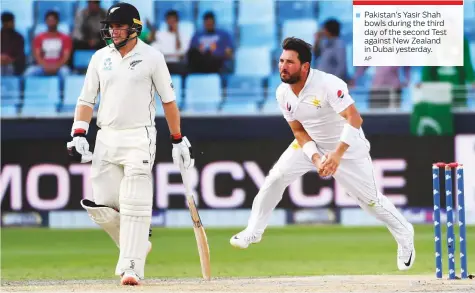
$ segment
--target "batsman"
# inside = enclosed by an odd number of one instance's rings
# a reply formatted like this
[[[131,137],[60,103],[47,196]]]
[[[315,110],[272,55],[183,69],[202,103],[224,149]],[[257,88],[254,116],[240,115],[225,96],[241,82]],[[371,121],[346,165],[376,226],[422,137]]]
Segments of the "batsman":
[[[133,5],[119,2],[108,9],[106,19],[100,22],[105,26],[100,33],[107,46],[95,52],[90,61],[82,90],[78,98],[71,134],[73,140],[66,144],[70,156],[79,162],[86,163],[92,160],[91,169],[92,199],[81,200],[82,206],[86,209],[92,220],[107,232],[120,250],[115,274],[121,277],[121,285],[137,285],[144,276],[146,256],[152,247],[148,239],[152,213],[153,199],[152,169],[155,161],[157,132],[155,126],[156,107],[155,92],[160,97],[171,136],[173,161],[184,171],[195,166],[190,143],[187,138],[181,135],[179,110],[176,104],[176,99],[170,74],[162,53],[144,43],[138,38],[142,29],[142,23],[138,11]],[[89,149],[87,136],[94,108],[99,103],[97,121],[98,130],[93,154]]]
[[[370,144],[366,138],[362,128],[363,121],[359,113],[344,81],[333,75],[311,68],[311,46],[301,39],[295,38],[288,38],[283,41],[279,65],[280,75],[282,82],[276,91],[276,98],[283,116],[294,134],[295,140],[284,152],[270,171],[254,201],[247,228],[229,240],[232,245],[239,248],[246,248],[251,244],[260,242],[272,212],[282,198],[284,190],[297,178],[312,170],[317,170],[322,177],[332,176],[360,206],[365,211],[383,222],[392,234],[398,244],[397,257],[397,266],[399,270],[409,270],[415,261],[414,231],[412,226],[378,188],[375,180],[372,162],[370,155]]]

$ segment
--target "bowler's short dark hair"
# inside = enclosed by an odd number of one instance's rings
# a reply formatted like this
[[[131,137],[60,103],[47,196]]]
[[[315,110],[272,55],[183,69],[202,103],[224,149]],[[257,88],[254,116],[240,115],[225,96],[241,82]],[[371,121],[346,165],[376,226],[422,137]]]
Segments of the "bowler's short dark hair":
[[[303,40],[298,38],[292,37],[287,37],[282,43],[282,49],[285,50],[290,50],[294,51],[298,53],[298,58],[302,64],[307,63],[305,62],[311,63],[311,59],[312,55],[311,50],[311,45],[307,43]]]

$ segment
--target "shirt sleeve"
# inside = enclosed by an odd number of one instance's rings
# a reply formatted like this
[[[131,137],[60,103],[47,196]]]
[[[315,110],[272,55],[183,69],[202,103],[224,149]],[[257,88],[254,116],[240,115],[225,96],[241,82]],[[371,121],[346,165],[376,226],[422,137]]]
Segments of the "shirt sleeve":
[[[163,54],[159,53],[156,59],[156,65],[154,71],[152,74],[152,80],[156,90],[160,98],[163,103],[168,103],[176,100],[176,98],[170,74],[166,63]]]
[[[82,90],[78,99],[78,105],[85,105],[94,108],[99,91],[100,87],[100,81],[97,69],[97,65],[98,59],[95,53],[92,57],[87,70]]]
[[[284,101],[285,91],[285,89],[278,87],[276,91],[276,98],[280,109],[286,121],[290,122],[295,120],[291,112],[291,107],[288,103],[287,106]]]
[[[327,100],[336,113],[340,113],[344,110],[349,106],[353,104],[354,102],[353,98],[350,96],[347,85],[344,81],[335,76],[330,76],[327,87],[327,92],[326,96]]]
[[[67,51],[65,50],[71,51],[72,49],[72,39],[67,35],[63,35],[63,51]]]

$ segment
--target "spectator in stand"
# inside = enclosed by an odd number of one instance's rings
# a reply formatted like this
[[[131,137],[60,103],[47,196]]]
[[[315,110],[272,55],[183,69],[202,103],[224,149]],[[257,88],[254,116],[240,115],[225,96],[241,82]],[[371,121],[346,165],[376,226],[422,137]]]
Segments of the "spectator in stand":
[[[1,76],[10,75],[20,75],[23,73],[25,66],[24,39],[22,35],[15,31],[15,22],[14,15],[9,12],[4,12],[1,16],[2,25],[1,32]]]
[[[40,75],[59,75],[63,77],[69,74],[70,70],[67,65],[71,55],[72,45],[72,41],[70,37],[58,31],[57,28],[59,21],[59,14],[55,11],[49,11],[46,13],[45,20],[47,25],[48,31],[40,34],[35,37],[33,41],[33,53],[37,65],[33,65],[28,68],[25,73],[25,76]]]
[[[106,11],[100,7],[100,1],[88,1],[87,8],[84,9],[78,12],[75,19],[74,29],[72,34],[73,38],[74,49],[87,49],[96,50],[100,49],[105,46],[100,33],[102,26],[100,22],[106,18]]]
[[[369,104],[370,108],[399,108],[401,104],[402,89],[408,86],[410,82],[410,67],[386,66],[377,66],[375,69],[375,73],[373,79],[372,86],[369,97]],[[360,78],[368,68],[364,66],[362,67],[358,67],[352,80],[349,81],[350,88],[354,86],[359,78]],[[400,81],[400,72],[402,69],[404,73],[404,81]]]
[[[315,37],[314,52],[317,63],[317,69],[334,75],[338,77],[344,81],[348,81],[347,74],[347,68],[346,49],[344,41],[340,37],[340,23],[334,19],[329,19],[324,24],[322,29],[316,33]]]
[[[229,33],[216,27],[215,15],[211,12],[206,12],[203,17],[204,23],[204,30],[195,33],[191,41],[190,48],[188,52],[188,64],[190,72],[201,73],[221,73],[225,68],[225,63],[233,57],[233,46],[232,39]]]
[[[179,30],[179,17],[178,12],[174,10],[171,10],[166,13],[167,30],[159,30],[154,33],[152,46],[164,54],[167,65],[171,74],[185,74],[187,70],[187,66],[185,62],[186,53],[188,50],[190,43],[191,36],[184,33]]]

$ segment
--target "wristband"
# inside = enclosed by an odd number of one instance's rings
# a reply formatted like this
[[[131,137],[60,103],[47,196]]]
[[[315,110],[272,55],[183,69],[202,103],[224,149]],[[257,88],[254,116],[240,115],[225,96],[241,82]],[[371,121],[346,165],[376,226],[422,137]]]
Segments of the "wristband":
[[[349,124],[345,124],[343,128],[343,130],[340,137],[340,141],[344,142],[345,143],[350,146],[354,144],[359,137],[359,129],[358,129],[354,127]]]
[[[81,129],[84,130],[84,135],[87,134],[89,126],[89,123],[88,123],[84,121],[75,121],[72,126],[71,135],[73,138],[77,130]]]
[[[171,137],[172,143],[177,144],[177,143],[181,143],[182,141],[182,137],[181,133],[176,133],[178,134],[171,134]]]
[[[304,144],[302,148],[304,153],[306,154],[308,158],[312,161],[312,158],[315,153],[318,153],[318,150],[316,144],[313,140],[311,140]]]

